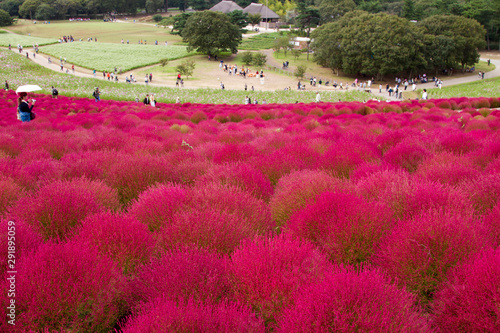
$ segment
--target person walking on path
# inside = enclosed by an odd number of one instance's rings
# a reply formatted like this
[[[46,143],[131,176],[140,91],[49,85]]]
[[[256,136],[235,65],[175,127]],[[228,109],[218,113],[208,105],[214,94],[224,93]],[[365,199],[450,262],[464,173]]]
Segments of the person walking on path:
[[[145,79],[145,83],[147,87],[148,84],[148,75],[146,74]]]

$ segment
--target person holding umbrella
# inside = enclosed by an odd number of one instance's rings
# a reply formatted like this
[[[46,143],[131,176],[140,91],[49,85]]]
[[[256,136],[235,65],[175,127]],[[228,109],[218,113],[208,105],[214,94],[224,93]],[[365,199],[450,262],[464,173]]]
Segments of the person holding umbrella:
[[[27,92],[21,92],[19,93],[18,104],[18,119],[22,121],[23,122],[28,122],[34,119],[35,119],[36,114],[32,112],[35,102],[35,100],[31,98],[27,99]],[[31,103],[31,106],[28,104]]]

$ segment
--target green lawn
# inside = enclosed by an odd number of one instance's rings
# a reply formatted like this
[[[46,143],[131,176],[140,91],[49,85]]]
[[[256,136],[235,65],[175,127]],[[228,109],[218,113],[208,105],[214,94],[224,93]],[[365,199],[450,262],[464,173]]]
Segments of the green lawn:
[[[19,20],[18,24],[8,28],[13,32],[24,35],[30,34],[35,37],[56,38],[72,35],[78,41],[81,37],[85,42],[88,37],[98,38],[98,42],[115,43],[120,43],[123,38],[125,42],[128,38],[131,44],[138,44],[138,40],[147,40],[148,44],[154,44],[156,39],[160,45],[167,41],[173,43],[181,40],[181,36],[169,34],[169,28],[157,27],[151,24],[133,23],[133,19],[128,19],[130,23],[110,22],[106,22],[95,20],[84,22],[54,21],[49,24],[43,24],[39,21],[36,25],[27,20]]]
[[[13,48],[17,48],[17,45],[20,44],[24,47],[32,47],[33,44],[38,43],[39,46],[57,43],[57,39],[49,38],[43,38],[31,36],[27,36],[8,33],[0,33],[0,46],[6,47],[10,44]]]
[[[133,101],[136,97],[142,99],[146,93],[154,93],[160,103],[174,103],[177,95],[182,102],[219,104],[242,104],[246,95],[252,96],[252,100],[257,99],[260,103],[264,98],[269,103],[280,103],[313,102],[315,98],[315,91],[309,91],[299,92],[295,91],[256,91],[251,93],[240,90],[198,89],[187,89],[147,86],[140,84],[114,83],[106,80],[90,78],[82,78],[67,74],[52,71],[36,64],[15,53],[0,49],[0,77],[8,79],[12,90],[23,84],[37,84],[44,89],[41,93],[49,93],[52,85],[58,88],[60,95],[85,97],[90,98],[95,87],[99,87],[102,92],[102,99],[123,100]],[[339,100],[346,101],[356,100],[361,101],[371,98],[368,94],[357,92],[342,93],[331,91],[333,92],[321,92],[322,101],[335,102]]]
[[[72,42],[46,46],[40,49],[40,52],[53,56],[56,62],[60,57],[67,58],[67,62],[89,69],[104,70],[112,70],[115,66],[125,71],[158,63],[162,59],[167,58],[171,60],[182,58],[189,54],[184,46],[167,45],[153,45],[123,44],[83,42]]]
[[[441,89],[432,89],[428,90],[430,98],[443,98],[460,97],[464,96],[469,97],[500,97],[500,77],[495,78],[475,81],[471,83],[450,86],[448,87],[444,87]]]
[[[278,33],[265,33],[252,36],[243,40],[239,47],[240,50],[256,50],[269,49],[273,48],[275,39],[281,37]]]

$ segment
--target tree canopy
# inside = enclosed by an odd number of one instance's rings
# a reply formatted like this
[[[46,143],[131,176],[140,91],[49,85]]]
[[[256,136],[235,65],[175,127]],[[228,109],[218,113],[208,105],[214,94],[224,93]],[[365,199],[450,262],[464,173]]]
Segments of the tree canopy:
[[[0,9],[0,26],[7,26],[12,25],[13,21],[9,13],[4,10]]]
[[[232,23],[227,15],[219,12],[204,11],[195,13],[189,17],[181,34],[184,42],[188,43],[188,50],[195,50],[198,52],[210,55],[216,55],[223,51],[229,51],[233,53],[237,53],[237,47],[241,42],[242,38],[242,34],[238,26]]]

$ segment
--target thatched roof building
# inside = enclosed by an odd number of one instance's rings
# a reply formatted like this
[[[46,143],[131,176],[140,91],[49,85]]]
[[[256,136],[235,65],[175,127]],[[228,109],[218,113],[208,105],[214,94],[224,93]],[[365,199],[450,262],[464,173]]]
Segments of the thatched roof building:
[[[271,21],[276,20],[280,18],[277,14],[264,5],[262,4],[256,3],[252,3],[246,7],[243,11],[244,13],[253,14],[260,14],[262,19]]]
[[[243,8],[241,7],[236,3],[232,1],[227,1],[225,0],[218,3],[208,10],[213,11],[218,11],[224,13],[228,13],[236,10],[240,10],[243,11]]]

